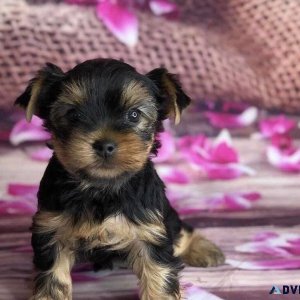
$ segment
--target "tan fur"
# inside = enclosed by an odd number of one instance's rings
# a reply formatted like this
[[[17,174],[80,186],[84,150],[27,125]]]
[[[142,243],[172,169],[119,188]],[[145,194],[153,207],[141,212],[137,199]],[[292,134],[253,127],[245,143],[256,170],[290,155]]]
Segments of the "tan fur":
[[[63,245],[60,255],[53,267],[50,271],[60,283],[65,285],[68,291],[71,287],[69,274],[73,259],[69,259],[73,254],[63,249],[73,249],[79,239],[85,239],[87,246],[86,251],[95,247],[108,247],[112,250],[125,250],[129,253],[128,258],[128,263],[140,280],[140,284],[142,292],[142,300],[149,300],[160,299],[164,300],[175,299],[180,299],[180,294],[173,296],[165,294],[165,290],[167,283],[166,279],[171,273],[169,267],[163,266],[152,260],[148,252],[147,244],[150,243],[156,245],[160,245],[160,239],[164,237],[166,233],[161,215],[148,210],[147,215],[148,222],[142,222],[135,224],[129,221],[124,215],[120,214],[109,217],[99,224],[79,220],[74,224],[73,220],[66,214],[61,214],[49,212],[39,212],[34,216],[35,231],[41,233],[51,232],[55,233],[52,243],[55,242]],[[65,299],[57,297],[57,299]]]
[[[127,84],[124,88],[122,95],[122,101],[128,110],[132,108],[137,108],[143,113],[136,128],[139,130],[145,130],[149,127],[149,123],[151,123],[155,121],[157,117],[157,110],[155,105],[155,101],[153,101],[152,97],[149,93],[147,89],[139,82],[134,80]]]
[[[73,82],[64,85],[63,91],[61,95],[59,96],[58,101],[70,104],[79,104],[86,100],[87,98],[87,93],[85,90],[84,85],[79,82],[71,81]]]
[[[184,253],[185,253],[190,244],[191,240],[192,233],[187,232],[186,230],[182,229],[180,232],[180,236],[178,240],[174,245],[174,255],[176,256],[180,256]]]
[[[174,118],[174,121],[176,125],[180,123],[180,118],[181,116],[180,111],[177,104],[177,93],[176,88],[170,79],[169,79],[167,74],[164,74],[162,78],[163,84],[171,100],[171,105],[169,108],[169,112],[170,116]]]
[[[127,171],[127,172],[139,170],[143,167],[149,155],[152,145],[152,140],[147,145],[134,133],[120,133],[102,129],[104,130],[92,132],[88,134],[79,132],[75,132],[69,141],[65,143],[54,137],[52,141],[57,156],[66,169],[72,173],[76,173],[80,169],[84,169],[91,175],[95,177],[101,176],[102,177],[113,178]],[[102,166],[103,161],[97,155],[92,147],[92,145],[95,141],[108,139],[117,143],[117,150],[110,167]]]
[[[130,83],[125,86],[124,87],[122,94],[122,101],[127,108],[130,108],[135,105],[139,104],[143,101],[149,101],[153,100],[147,89],[140,82],[133,80]]]
[[[41,78],[37,78],[33,84],[31,92],[31,96],[26,110],[26,119],[29,123],[31,120],[33,115],[36,114],[36,110],[37,102],[40,91],[42,87],[43,81],[43,77],[39,77]]]
[[[210,267],[219,265],[223,263],[225,259],[223,254],[221,250],[213,243],[208,240],[196,232],[190,233],[184,230],[182,230],[180,234],[180,238],[174,246],[174,255],[182,258],[183,262],[191,266],[200,267]]]
[[[50,278],[43,287],[35,292],[35,293],[31,298],[31,300],[38,300],[43,299],[48,300],[72,300],[72,290],[71,269],[74,263],[74,254],[69,248],[65,247],[59,250],[59,253],[53,266],[49,271],[43,272],[43,276],[47,276]],[[49,297],[49,290],[53,294],[55,294],[55,298],[53,299]]]
[[[171,300],[180,299],[180,295],[169,295],[166,293],[167,281],[168,276],[171,276],[171,271],[167,266],[163,266],[151,259],[150,255],[145,244],[145,243],[139,241],[132,244],[129,254],[128,259],[129,266],[130,265],[134,272],[138,277],[140,281],[141,300],[154,300],[158,299],[163,300]]]
[[[116,250],[125,249],[135,240],[152,243],[158,245],[160,241],[166,234],[164,225],[161,218],[160,213],[147,212],[149,222],[142,222],[135,224],[126,219],[124,215],[120,214],[107,218],[101,223],[96,224],[91,222],[83,221],[78,220],[75,224],[71,217],[65,214],[61,214],[49,212],[38,212],[34,217],[34,231],[40,233],[55,233],[54,240],[64,244],[65,243],[73,243],[79,239],[85,239],[91,243],[90,248],[97,246],[110,246],[110,248]]]

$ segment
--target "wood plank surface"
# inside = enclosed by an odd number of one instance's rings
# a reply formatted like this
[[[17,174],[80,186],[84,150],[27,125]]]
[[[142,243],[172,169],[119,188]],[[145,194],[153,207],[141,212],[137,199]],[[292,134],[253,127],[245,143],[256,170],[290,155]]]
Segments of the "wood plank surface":
[[[292,174],[286,174],[276,170],[266,162],[264,155],[265,142],[243,138],[235,138],[234,143],[237,147],[243,162],[257,171],[255,176],[225,181],[211,181],[204,179],[195,184],[173,187],[180,189],[185,189],[192,195],[203,197],[219,192],[256,191],[262,193],[262,199],[256,203],[251,210],[236,212],[215,212],[203,211],[188,217],[186,221],[200,229],[202,233],[218,244],[223,250],[228,258],[244,261],[254,259],[262,259],[266,256],[255,254],[243,254],[235,251],[236,246],[250,240],[257,233],[263,231],[275,231],[281,233],[300,233],[300,192],[299,183],[300,175]],[[274,299],[299,299],[300,295],[285,295],[281,296],[269,295],[269,291],[273,285],[300,285],[300,270],[253,271],[234,268],[228,265],[207,269],[186,267],[181,276],[183,282],[191,282],[225,299],[235,300]],[[9,216],[0,218],[0,300],[17,300],[28,299],[32,268],[32,254],[28,246],[30,242],[30,236],[29,229],[31,221],[29,216]],[[135,277],[129,270],[121,269],[114,271],[100,271],[97,275],[97,280],[89,282],[74,282],[74,300],[93,299],[114,299],[129,300],[138,299],[137,292],[137,281]],[[21,150],[12,148],[3,143],[0,148],[0,198],[7,197],[6,189],[9,182],[31,183],[35,184],[39,182],[45,168],[46,164],[29,160]]]

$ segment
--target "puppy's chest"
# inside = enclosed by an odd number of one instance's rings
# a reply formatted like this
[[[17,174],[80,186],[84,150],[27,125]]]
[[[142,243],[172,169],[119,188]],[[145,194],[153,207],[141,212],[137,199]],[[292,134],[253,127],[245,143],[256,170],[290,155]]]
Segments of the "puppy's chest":
[[[73,237],[77,240],[83,240],[86,248],[88,249],[92,249],[96,247],[105,247],[112,250],[123,250],[131,247],[134,243],[141,242],[156,244],[158,244],[165,235],[165,228],[161,219],[155,215],[150,222],[145,222],[139,221],[138,223],[134,223],[128,220],[125,216],[120,214],[120,215],[113,216],[106,218],[101,224],[92,224],[83,222],[73,231]]]

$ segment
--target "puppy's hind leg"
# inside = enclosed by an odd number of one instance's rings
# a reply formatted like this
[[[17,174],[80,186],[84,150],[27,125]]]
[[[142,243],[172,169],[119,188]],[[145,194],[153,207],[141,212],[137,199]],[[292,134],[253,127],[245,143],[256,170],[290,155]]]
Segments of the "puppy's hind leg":
[[[225,259],[224,255],[220,249],[216,245],[205,238],[183,223],[180,233],[174,244],[174,255],[181,257],[182,261],[186,264],[191,266],[200,267],[211,267],[220,265],[224,263]]]

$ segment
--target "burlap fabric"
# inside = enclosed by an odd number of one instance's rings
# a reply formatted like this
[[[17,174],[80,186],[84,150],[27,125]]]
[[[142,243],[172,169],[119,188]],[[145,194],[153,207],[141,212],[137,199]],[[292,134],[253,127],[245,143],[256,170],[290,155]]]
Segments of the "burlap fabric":
[[[300,112],[300,1],[296,0],[189,0],[179,2],[181,13],[180,20],[173,22],[145,13],[139,13],[140,25],[140,36],[138,45],[133,49],[128,48],[116,40],[98,20],[95,15],[94,7],[87,7],[68,5],[60,1],[1,0],[0,15],[0,43],[1,47],[0,74],[0,107],[11,105],[15,98],[35,72],[47,61],[57,64],[65,70],[84,60],[97,57],[110,57],[121,58],[137,67],[139,71],[146,72],[157,66],[164,65],[172,72],[180,74],[184,86],[190,95],[197,99],[216,99],[246,101],[268,108],[280,109],[290,112]]]

